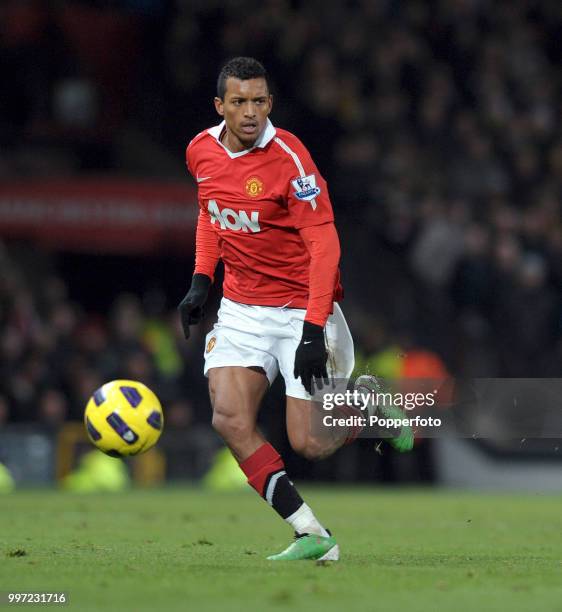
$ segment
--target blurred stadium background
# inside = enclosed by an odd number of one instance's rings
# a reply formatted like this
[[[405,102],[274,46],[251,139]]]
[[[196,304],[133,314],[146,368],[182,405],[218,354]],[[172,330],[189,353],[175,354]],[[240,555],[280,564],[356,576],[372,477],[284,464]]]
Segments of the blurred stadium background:
[[[70,472],[87,446],[80,421],[88,396],[105,381],[117,378],[140,379],[156,391],[165,407],[166,427],[155,457],[131,468],[139,483],[201,479],[211,468],[221,444],[209,427],[210,410],[202,367],[202,338],[213,323],[220,292],[214,291],[205,321],[185,343],[174,308],[187,290],[192,272],[196,210],[195,188],[184,166],[184,149],[191,136],[218,122],[211,102],[221,63],[235,55],[254,55],[268,67],[275,100],[272,122],[296,133],[305,142],[329,183],[343,249],[344,308],[356,342],[358,370],[387,375],[483,377],[558,377],[562,360],[562,76],[562,4],[555,0],[353,0],[310,1],[120,0],[3,0],[0,6],[0,344],[0,458],[20,485],[54,483]],[[534,447],[525,439],[502,445],[420,440],[411,455],[375,454],[366,439],[319,464],[310,464],[290,453],[283,431],[283,388],[276,383],[262,411],[263,426],[296,478],[317,481],[439,483],[560,489],[560,455],[556,441]]]

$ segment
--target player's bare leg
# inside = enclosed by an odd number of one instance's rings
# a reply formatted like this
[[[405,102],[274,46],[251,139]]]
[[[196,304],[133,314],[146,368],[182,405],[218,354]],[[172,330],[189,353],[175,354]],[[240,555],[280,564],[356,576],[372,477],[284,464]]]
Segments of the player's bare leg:
[[[299,537],[285,552],[269,558],[276,560],[317,559],[321,558],[335,560],[339,558],[339,549],[335,541],[318,521],[310,508],[302,499],[293,483],[288,479],[283,461],[275,449],[266,441],[258,430],[256,423],[260,405],[268,386],[268,380],[261,369],[229,366],[209,369],[209,385],[211,401],[213,408],[213,426],[229,447],[246,475],[249,483],[277,512],[285,521],[291,525]]]
[[[228,446],[238,462],[242,462],[264,444],[265,440],[257,428],[256,423],[261,402],[269,386],[267,378],[261,368],[251,368],[231,366],[227,367],[213,368],[209,370],[209,390],[213,414],[212,425]]]
[[[318,460],[328,457],[343,445],[349,438],[348,428],[340,428],[332,427],[323,429],[320,436],[314,432],[313,422],[314,418],[314,412],[322,409],[309,400],[287,396],[286,400],[286,424],[289,441],[293,450],[307,459],[312,460]]]

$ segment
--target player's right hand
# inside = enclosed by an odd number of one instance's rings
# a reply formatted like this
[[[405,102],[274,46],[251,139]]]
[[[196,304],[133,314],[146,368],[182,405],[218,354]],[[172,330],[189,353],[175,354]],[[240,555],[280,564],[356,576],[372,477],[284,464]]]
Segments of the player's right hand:
[[[211,278],[204,274],[197,273],[193,275],[191,287],[186,295],[178,306],[185,338],[188,339],[190,335],[190,325],[194,325],[199,323],[204,315],[203,306],[207,299],[209,290],[211,283]]]

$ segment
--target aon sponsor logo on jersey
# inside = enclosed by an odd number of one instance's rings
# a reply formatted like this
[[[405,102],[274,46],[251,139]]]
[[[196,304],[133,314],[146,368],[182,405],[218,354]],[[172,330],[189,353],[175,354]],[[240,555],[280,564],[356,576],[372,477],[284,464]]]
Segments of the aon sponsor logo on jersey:
[[[208,209],[211,219],[211,224],[219,223],[221,228],[247,232],[250,231],[254,233],[260,232],[259,215],[259,211],[251,211],[249,215],[246,211],[242,210],[237,212],[229,208],[224,208],[221,210],[215,200],[209,200],[208,205]]]

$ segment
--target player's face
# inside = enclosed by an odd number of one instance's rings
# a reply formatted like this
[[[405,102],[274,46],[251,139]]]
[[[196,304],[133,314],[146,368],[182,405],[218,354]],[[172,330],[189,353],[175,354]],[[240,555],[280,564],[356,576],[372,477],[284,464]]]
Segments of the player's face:
[[[272,107],[272,97],[269,93],[266,80],[262,78],[242,80],[230,76],[226,81],[226,91],[223,99],[215,97],[215,106],[217,111],[225,120],[227,131],[225,144],[234,152],[251,148],[262,133],[265,128],[267,119]]]

